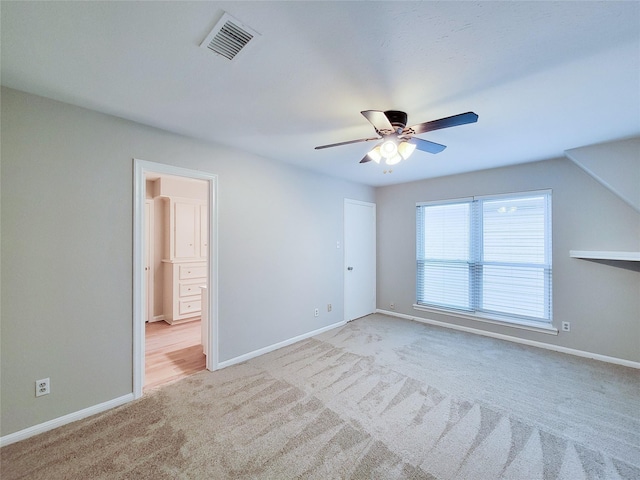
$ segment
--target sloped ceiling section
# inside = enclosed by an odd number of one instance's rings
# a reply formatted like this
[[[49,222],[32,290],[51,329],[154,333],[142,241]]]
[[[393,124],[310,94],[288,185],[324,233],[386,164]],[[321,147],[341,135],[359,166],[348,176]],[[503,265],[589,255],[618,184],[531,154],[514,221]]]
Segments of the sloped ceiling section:
[[[454,2],[450,1],[308,2],[229,2],[1,1],[1,81],[4,86],[78,105],[207,141],[219,143],[315,171],[369,185],[383,185],[563,156],[564,150],[640,135],[640,1]],[[358,163],[370,148],[368,142],[315,151],[315,146],[369,137],[375,132],[359,112],[363,110],[399,110],[407,112],[410,125],[473,110],[480,116],[477,123],[425,133],[419,137],[448,146],[441,154],[418,152],[394,167]],[[225,12],[260,33],[231,61],[200,46]]]
[[[626,140],[587,146],[566,151],[567,157],[592,176],[603,185],[617,195],[640,213],[640,137]]]

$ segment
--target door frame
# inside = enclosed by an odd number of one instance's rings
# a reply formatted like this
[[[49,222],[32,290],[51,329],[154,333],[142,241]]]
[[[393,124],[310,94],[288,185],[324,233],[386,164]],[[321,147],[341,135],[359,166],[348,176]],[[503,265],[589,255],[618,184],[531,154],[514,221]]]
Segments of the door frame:
[[[208,335],[204,340],[207,346],[206,369],[212,371],[218,369],[218,275],[218,248],[217,233],[218,229],[217,192],[217,175],[170,165],[152,162],[134,158],[133,163],[134,170],[133,207],[133,349],[133,394],[136,399],[142,397],[144,382],[145,333],[146,306],[144,300],[144,206],[146,198],[146,173],[155,173],[186,177],[208,181],[209,240],[208,245]]]
[[[143,259],[145,256],[145,251],[146,249],[146,254],[149,258],[149,270],[144,270],[144,275],[147,282],[145,287],[146,299],[146,307],[147,307],[145,319],[148,322],[155,321],[153,313],[154,297],[154,277],[151,273],[155,270],[150,266],[153,262],[155,250],[154,249],[154,218],[155,210],[153,200],[145,198],[144,206],[146,215],[147,205],[148,207],[148,217],[145,222],[144,227],[146,231],[147,223],[149,226],[149,232],[145,239],[143,236],[144,245],[143,243]]]
[[[343,209],[343,287],[344,309],[344,321],[347,322],[354,319],[348,319],[347,302],[347,275],[348,269],[347,260],[347,237],[346,212],[347,204],[362,206],[368,207],[372,209],[373,217],[373,257],[371,260],[374,270],[373,287],[373,303],[371,313],[376,312],[377,302],[377,260],[376,256],[377,242],[376,234],[377,224],[377,217],[376,204],[374,203],[346,198],[344,198]]]

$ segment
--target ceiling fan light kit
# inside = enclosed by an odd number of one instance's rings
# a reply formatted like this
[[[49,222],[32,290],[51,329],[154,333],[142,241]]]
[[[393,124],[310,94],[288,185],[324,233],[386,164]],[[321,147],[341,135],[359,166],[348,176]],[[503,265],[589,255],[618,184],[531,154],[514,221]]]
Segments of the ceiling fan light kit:
[[[411,154],[415,151],[416,147],[416,145],[408,142],[409,141],[402,141],[398,146],[398,152],[402,157],[404,160],[408,159]]]
[[[414,135],[431,131],[477,122],[479,116],[473,112],[468,112],[406,127],[407,119],[407,113],[393,110],[384,111],[369,110],[360,112],[373,126],[378,137],[366,138],[314,147],[316,150],[355,143],[376,140],[383,140],[366,154],[359,163],[366,163],[372,161],[379,164],[384,157],[386,165],[394,165],[409,158],[416,149],[434,154],[438,153],[444,150],[447,146],[415,137]]]
[[[379,164],[382,158],[381,148],[379,144],[378,146],[374,147],[372,150],[367,153],[367,157],[369,157],[369,159],[374,161],[375,163]],[[363,163],[362,160],[361,163]]]
[[[388,159],[393,157],[398,154],[397,153],[398,149],[397,146],[394,141],[390,140],[385,140],[380,147],[380,150],[383,156]]]
[[[395,155],[389,158],[387,158],[385,163],[390,166],[398,164],[402,159],[402,157],[398,154]]]

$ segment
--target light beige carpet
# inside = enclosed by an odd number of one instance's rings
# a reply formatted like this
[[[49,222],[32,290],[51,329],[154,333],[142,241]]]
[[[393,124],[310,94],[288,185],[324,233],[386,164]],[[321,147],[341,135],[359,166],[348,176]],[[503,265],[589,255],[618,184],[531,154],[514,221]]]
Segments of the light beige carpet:
[[[482,337],[373,314],[337,329],[218,372],[202,372],[146,395],[138,401],[1,449],[1,479],[85,479],[93,478],[162,479],[291,479],[523,479],[640,479],[640,378],[638,371]]]

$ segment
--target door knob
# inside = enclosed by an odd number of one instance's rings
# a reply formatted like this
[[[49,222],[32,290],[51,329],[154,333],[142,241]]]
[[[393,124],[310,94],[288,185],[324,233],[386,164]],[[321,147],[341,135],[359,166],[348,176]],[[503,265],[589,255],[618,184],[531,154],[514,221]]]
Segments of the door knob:
[[[354,270],[353,269],[353,267],[349,266],[348,269],[350,271]]]

